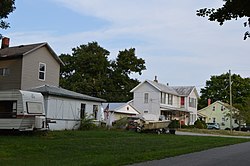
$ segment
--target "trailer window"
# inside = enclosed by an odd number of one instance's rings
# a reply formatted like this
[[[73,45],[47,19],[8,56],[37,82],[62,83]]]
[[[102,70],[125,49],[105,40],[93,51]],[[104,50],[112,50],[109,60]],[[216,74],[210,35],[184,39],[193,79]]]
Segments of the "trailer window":
[[[15,118],[17,113],[17,101],[0,101],[0,118]]]
[[[42,103],[38,102],[26,102],[27,110],[28,113],[31,114],[42,114],[43,112],[43,107]]]

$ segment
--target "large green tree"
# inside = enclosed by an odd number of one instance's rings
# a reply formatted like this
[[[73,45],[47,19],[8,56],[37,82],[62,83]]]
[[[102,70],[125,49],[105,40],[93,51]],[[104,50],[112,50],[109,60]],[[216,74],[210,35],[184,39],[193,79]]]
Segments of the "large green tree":
[[[7,19],[9,14],[15,10],[15,0],[1,0],[0,3],[0,28],[2,29],[6,29],[10,26],[8,22],[5,21],[5,19]],[[0,35],[1,37],[1,33]]]
[[[250,119],[250,78],[242,78],[240,75],[234,74],[231,77],[232,81],[231,85],[232,89],[232,102],[233,107],[237,108],[237,110],[233,109],[233,118],[237,119],[239,123],[248,122]],[[206,107],[209,99],[213,102],[218,101],[218,100],[229,104],[230,102],[230,92],[229,77],[229,73],[228,73],[217,76],[211,76],[210,80],[206,80],[206,87],[202,88],[200,92],[201,94],[198,107],[199,107],[199,109]]]
[[[63,54],[59,57],[65,62],[65,66],[61,67],[60,78],[60,86],[81,93],[103,98],[109,101],[129,101],[132,97],[129,91],[140,82],[135,79],[130,78],[131,73],[137,73],[141,74],[144,69],[146,69],[144,60],[136,57],[134,48],[128,49],[123,50],[125,51],[120,51],[116,59],[114,60],[109,60],[108,57],[110,53],[105,49],[99,46],[97,42],[93,42],[72,49],[73,52],[72,55],[68,54]]]
[[[222,7],[221,7],[217,9],[212,8],[212,9],[205,8],[197,10],[197,16],[208,17],[209,22],[210,21],[217,21],[221,26],[226,21],[234,19],[236,20],[239,18],[245,17],[248,18],[244,24],[245,28],[247,25],[250,26],[250,0],[222,0],[225,2]],[[247,30],[244,35],[244,40],[248,37],[250,37],[250,34]]]
[[[211,76],[210,80],[206,80],[206,87],[202,88],[200,92],[201,94],[199,102],[199,108],[203,108],[203,107],[207,106],[207,102],[209,98],[210,99],[214,102],[218,100],[222,101],[226,103],[229,103],[229,92],[230,94],[229,87],[230,89],[229,82],[229,73],[225,73],[227,74],[222,74],[218,76]],[[246,98],[250,97],[250,78],[242,78],[240,75],[234,74],[231,76],[232,82],[232,94],[233,104],[241,104],[245,103],[246,99]]]

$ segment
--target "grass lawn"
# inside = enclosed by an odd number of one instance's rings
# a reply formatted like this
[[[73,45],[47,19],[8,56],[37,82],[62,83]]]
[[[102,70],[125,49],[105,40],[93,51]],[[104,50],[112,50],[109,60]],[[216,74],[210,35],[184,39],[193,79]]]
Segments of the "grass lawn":
[[[0,165],[36,166],[41,165],[87,165],[89,166],[94,165],[98,166],[123,165],[149,160],[160,159],[172,156],[199,151],[211,148],[250,141],[247,139],[212,137],[177,136],[168,134],[162,135],[129,132],[127,131],[117,131],[95,130],[93,131],[71,131],[49,132],[44,135],[39,134],[27,135],[0,135]]]

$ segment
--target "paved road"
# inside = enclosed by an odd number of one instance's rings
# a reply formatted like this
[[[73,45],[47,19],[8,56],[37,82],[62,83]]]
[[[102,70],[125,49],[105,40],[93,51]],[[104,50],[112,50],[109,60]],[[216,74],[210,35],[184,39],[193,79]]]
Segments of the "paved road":
[[[199,152],[192,153],[164,159],[145,162],[131,165],[132,166],[218,166],[249,166],[250,164],[250,142],[246,142],[246,143],[237,144],[223,147],[215,148]],[[182,133],[177,133],[175,134],[183,135],[187,135],[190,133],[184,133],[180,132]],[[208,136],[206,135],[199,135],[202,136]]]

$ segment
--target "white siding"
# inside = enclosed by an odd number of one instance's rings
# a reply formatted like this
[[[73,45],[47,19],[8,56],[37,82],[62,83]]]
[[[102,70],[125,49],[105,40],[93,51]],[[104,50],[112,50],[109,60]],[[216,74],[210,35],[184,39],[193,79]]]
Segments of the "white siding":
[[[143,116],[145,110],[149,112],[147,113],[154,114],[157,116],[161,115],[160,114],[160,105],[161,95],[160,91],[159,91],[150,85],[151,84],[146,83],[144,84],[143,84],[134,91],[134,99],[133,103],[134,105]],[[148,103],[144,103],[144,94],[147,93],[149,94],[149,101]]]
[[[101,103],[96,102],[92,102],[74,99],[71,99],[59,97],[50,96],[46,98],[45,97],[46,111],[46,117],[56,121],[56,123],[50,123],[49,125],[49,129],[52,130],[65,130],[65,129],[69,130],[76,129],[79,127],[80,123],[80,113],[81,103],[86,104],[86,108],[85,111],[88,115],[92,115],[93,113],[93,105],[98,105],[98,120],[100,120],[101,114],[100,116],[101,111],[100,107]]]

